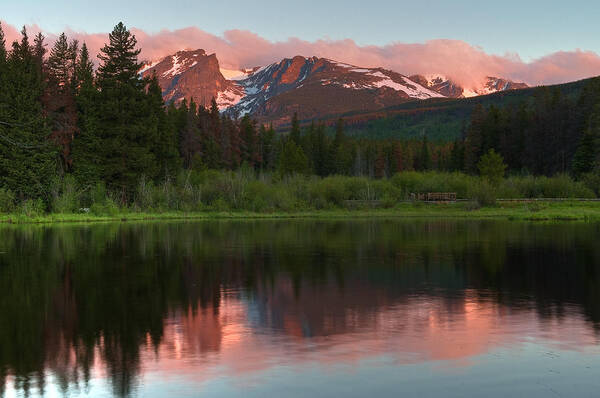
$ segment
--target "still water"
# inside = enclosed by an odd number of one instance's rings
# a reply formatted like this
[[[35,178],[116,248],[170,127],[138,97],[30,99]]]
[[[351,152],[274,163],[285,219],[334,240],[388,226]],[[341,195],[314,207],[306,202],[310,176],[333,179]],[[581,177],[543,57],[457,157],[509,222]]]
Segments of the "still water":
[[[103,224],[88,226],[61,226],[1,227],[0,232],[0,396],[129,396],[152,397],[200,396],[289,397],[349,396],[458,397],[467,396],[598,397],[600,388],[600,224],[584,223],[543,224],[487,221],[276,221]]]

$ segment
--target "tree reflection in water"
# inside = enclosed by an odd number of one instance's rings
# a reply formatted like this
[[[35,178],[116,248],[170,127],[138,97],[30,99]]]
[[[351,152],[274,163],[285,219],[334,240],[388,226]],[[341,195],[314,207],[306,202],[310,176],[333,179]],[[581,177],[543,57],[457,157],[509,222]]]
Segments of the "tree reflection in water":
[[[108,224],[88,226],[54,226],[3,227],[0,232],[0,393],[9,383],[26,395],[46,390],[49,374],[60,391],[85,391],[93,377],[109,380],[114,394],[126,396],[134,391],[145,371],[158,363],[174,372],[195,372],[197,377],[210,377],[210,372],[197,371],[217,363],[226,364],[232,372],[257,371],[293,357],[293,361],[352,361],[378,353],[394,353],[400,360],[417,361],[471,357],[490,349],[494,344],[507,344],[533,334],[574,349],[597,344],[600,316],[598,224],[537,224],[483,221],[274,221]]]

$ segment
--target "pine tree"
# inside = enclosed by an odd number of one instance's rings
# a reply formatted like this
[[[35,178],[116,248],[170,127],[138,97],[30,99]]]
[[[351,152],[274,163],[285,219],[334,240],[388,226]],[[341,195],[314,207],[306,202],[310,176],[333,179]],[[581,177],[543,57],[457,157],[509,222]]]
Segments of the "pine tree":
[[[386,175],[385,170],[386,166],[384,153],[381,147],[377,150],[377,154],[375,162],[375,177],[381,179],[379,178],[384,178]]]
[[[97,105],[97,99],[99,94],[94,84],[93,68],[89,56],[86,44],[84,43],[80,51],[75,71],[76,79],[74,86],[76,92],[75,99],[77,111],[78,134],[72,145],[72,155],[74,172],[80,182],[88,186],[98,182],[100,178],[103,159],[100,157],[102,142],[101,143],[99,108]]]
[[[71,71],[74,69],[71,63],[73,59],[67,38],[65,33],[61,33],[51,50],[48,60],[48,71],[51,79],[54,80],[59,87],[64,88],[71,82]]]
[[[404,171],[405,167],[405,162],[402,145],[401,146],[400,142],[396,142],[394,145],[393,151],[394,163],[393,172],[396,173]]]
[[[5,36],[2,26],[1,21],[0,24],[0,68],[1,68],[5,65],[7,58],[7,54]],[[0,76],[2,76],[1,73]]]
[[[5,91],[5,85],[7,84],[6,80],[8,76],[7,55],[6,45],[4,31],[3,32],[1,21],[0,24],[0,100],[3,91]],[[2,115],[2,109],[0,109],[0,122]],[[0,107],[4,106],[0,102]]]
[[[109,44],[104,45],[98,57],[102,62],[98,69],[98,78],[100,87],[105,88],[111,88],[117,85],[129,85],[136,88],[141,87],[143,83],[137,72],[142,68],[142,63],[138,62],[138,56],[141,50],[137,48],[137,40],[125,26],[121,21],[120,21],[109,35]]]
[[[259,136],[261,144],[260,143],[263,162],[263,169],[268,170],[274,170],[276,165],[276,153],[275,132],[273,127],[271,124],[268,129],[262,124]]]
[[[280,174],[284,176],[296,174],[308,174],[310,169],[308,159],[302,149],[292,139],[287,139],[284,145],[279,158],[278,170]]]
[[[206,166],[212,169],[220,169],[223,165],[223,149],[220,144],[221,141],[222,131],[221,115],[215,98],[213,96],[210,109],[207,115],[208,119],[207,123],[203,123],[202,148],[203,146],[203,161]],[[200,120],[204,119],[202,116]]]
[[[89,85],[93,84],[93,64],[90,59],[88,50],[85,41],[81,48],[77,62],[75,68],[75,76],[76,84],[74,85],[76,89],[80,89],[83,85],[87,84]]]
[[[573,157],[572,166],[573,173],[577,176],[596,170],[600,171],[600,104],[599,102],[589,120],[589,125],[581,139],[577,151]]]
[[[45,47],[45,43],[44,42],[45,38],[42,33],[38,33],[34,39],[33,54],[34,61],[36,66],[36,72],[39,74],[40,78],[42,77],[44,65],[44,57],[47,51]]]
[[[295,112],[292,118],[290,134],[290,139],[298,146],[302,145],[301,144],[301,135],[300,124],[298,118],[298,114],[296,113]]]
[[[154,119],[151,123],[157,125],[157,135],[152,151],[157,161],[159,168],[159,174],[163,176],[175,176],[175,174],[180,167],[180,161],[178,149],[178,136],[174,120],[167,115],[162,95],[162,91],[158,83],[157,76],[153,75],[149,82],[148,89],[149,113]]]
[[[418,163],[417,170],[423,171],[430,170],[432,166],[432,160],[428,140],[426,134],[422,141],[420,150],[418,158]]]
[[[325,133],[325,127],[322,123],[316,126],[312,123],[306,138],[310,140],[310,144],[306,144],[304,151],[308,156],[311,161],[311,167],[314,173],[319,176],[327,176],[330,172],[330,160],[329,147]]]
[[[464,148],[465,158],[464,162],[465,170],[470,173],[477,173],[477,164],[482,153],[483,143],[483,133],[486,116],[486,112],[482,105],[477,105],[473,111],[471,118],[471,122],[468,128],[464,144]]]
[[[183,127],[180,131],[180,153],[184,163],[184,168],[192,168],[192,165],[195,158],[202,158],[202,132],[195,102],[192,97],[189,108],[185,102],[178,108],[184,115]]]
[[[490,149],[486,155],[482,156],[478,164],[478,168],[481,176],[487,179],[491,184],[495,185],[499,184],[504,176],[506,168],[507,167],[503,160],[502,156],[495,152],[494,149]]]
[[[49,183],[56,170],[56,149],[48,139],[50,132],[44,118],[41,100],[43,89],[40,60],[36,58],[25,28],[23,28],[21,42],[15,42],[5,64],[0,93],[0,185],[12,190],[20,199],[49,198]],[[43,49],[43,41],[38,37],[35,44]]]
[[[242,161],[248,163],[252,167],[260,167],[260,153],[258,145],[258,139],[255,122],[251,119],[249,115],[245,115],[240,122],[240,137],[243,144],[242,155]]]
[[[158,120],[151,110],[152,104],[151,96],[146,93],[146,82],[137,74],[141,66],[137,58],[140,50],[136,49],[137,43],[135,36],[130,33],[123,24],[119,23],[109,35],[109,43],[102,48],[99,57],[101,61],[97,75],[98,92],[91,112],[98,118],[94,128],[86,133],[96,135],[87,139],[97,145],[95,153],[80,154],[79,158],[93,158],[97,160],[94,169],[97,175],[89,177],[94,180],[104,180],[111,189],[119,191],[123,202],[130,197],[141,175],[153,178],[157,176],[159,169],[153,149],[158,135]],[[87,150],[83,146],[78,149]]]
[[[78,131],[77,120],[77,110],[74,87],[73,87],[76,65],[77,42],[75,41],[69,44],[66,35],[62,33],[51,50],[47,63],[48,84],[46,88],[43,102],[45,110],[52,124],[52,138],[61,149],[61,164],[64,171],[71,168],[72,161],[71,156],[71,144]]]
[[[451,151],[450,160],[450,169],[453,171],[460,171],[464,170],[464,146],[462,142],[457,139],[453,144]]]
[[[342,118],[339,118],[336,124],[336,127],[334,139],[331,145],[329,153],[330,159],[330,173],[343,174],[347,173],[348,154],[343,152],[346,139],[344,132],[344,122]]]

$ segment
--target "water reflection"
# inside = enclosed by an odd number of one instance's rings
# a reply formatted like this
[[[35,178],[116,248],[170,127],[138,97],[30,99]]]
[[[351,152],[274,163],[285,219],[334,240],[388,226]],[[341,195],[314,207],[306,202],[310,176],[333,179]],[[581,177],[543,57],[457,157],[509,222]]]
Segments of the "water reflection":
[[[600,231],[599,224],[534,224],[499,222],[418,221],[288,222],[259,221],[40,227],[8,227],[0,230],[0,393],[18,392],[25,395],[54,392],[129,395],[136,392],[145,395],[150,384],[158,391],[157,381],[182,394],[185,386],[198,386],[226,378],[257,375],[297,366],[355,366],[370,358],[390,357],[394,366],[451,360],[452,366],[470,366],[486,354],[534,343],[578,353],[597,349],[600,337],[599,277],[600,249],[594,242]]]

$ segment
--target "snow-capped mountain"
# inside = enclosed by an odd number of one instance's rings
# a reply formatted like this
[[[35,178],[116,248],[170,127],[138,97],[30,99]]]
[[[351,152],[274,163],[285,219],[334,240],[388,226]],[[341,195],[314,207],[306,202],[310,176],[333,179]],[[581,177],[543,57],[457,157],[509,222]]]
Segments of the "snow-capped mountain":
[[[486,95],[498,92],[519,89],[528,88],[527,84],[514,82],[505,79],[494,77],[487,77],[483,83],[475,87],[463,87],[442,75],[412,75],[410,78],[424,86],[429,88],[449,98],[467,98],[482,95]]]
[[[380,68],[362,68],[322,58],[297,56],[258,69],[249,74],[247,78],[237,81],[245,93],[245,97],[228,111],[242,115],[248,113],[266,116],[282,108],[298,108],[299,104],[312,108],[319,106],[325,108],[335,108],[337,104],[340,111],[375,108],[413,99],[426,99],[444,96],[411,80],[407,77],[398,73]],[[292,92],[296,99],[290,103],[288,94]],[[348,107],[350,102],[353,107]]]
[[[220,67],[216,54],[208,54],[204,50],[180,51],[159,61],[147,63],[140,72],[145,76],[157,75],[166,102],[179,102],[185,98],[207,107],[214,97],[221,111],[238,116],[249,114],[264,120],[284,121],[297,111],[304,120],[354,111],[376,110],[414,100],[424,100],[434,98],[456,98],[487,94],[499,91],[528,87],[523,84],[497,78],[489,78],[481,87],[463,88],[441,75],[429,76],[415,75],[408,77],[399,73],[381,68],[364,68],[323,58],[298,56],[265,66],[251,69],[233,70]]]

